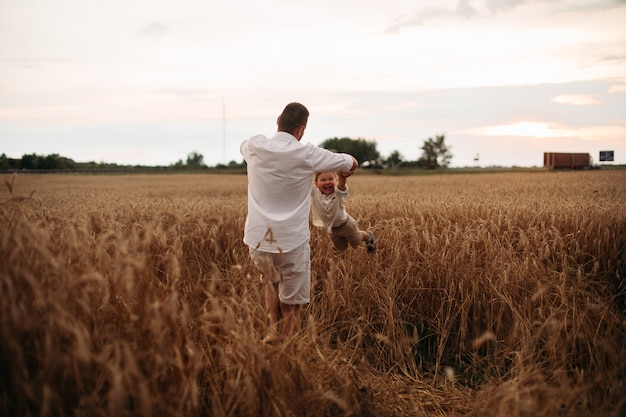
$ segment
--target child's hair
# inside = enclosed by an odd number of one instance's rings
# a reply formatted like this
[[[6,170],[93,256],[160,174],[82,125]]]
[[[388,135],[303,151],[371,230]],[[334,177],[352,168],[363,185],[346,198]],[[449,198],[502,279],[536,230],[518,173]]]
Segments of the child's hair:
[[[314,181],[317,182],[319,176],[324,173],[330,172],[332,171],[323,171],[321,172],[316,172],[314,176]],[[332,172],[335,177],[337,177],[337,173],[336,172]]]

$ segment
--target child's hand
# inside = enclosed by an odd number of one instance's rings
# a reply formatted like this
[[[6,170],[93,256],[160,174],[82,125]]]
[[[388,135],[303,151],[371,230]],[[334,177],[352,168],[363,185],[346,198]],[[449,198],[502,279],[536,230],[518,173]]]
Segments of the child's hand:
[[[341,176],[346,178],[352,175],[352,172],[350,171],[341,171],[340,174]]]

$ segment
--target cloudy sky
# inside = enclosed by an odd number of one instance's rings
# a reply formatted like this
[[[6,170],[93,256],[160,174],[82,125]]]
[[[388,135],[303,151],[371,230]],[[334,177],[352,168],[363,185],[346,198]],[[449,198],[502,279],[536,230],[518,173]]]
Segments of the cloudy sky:
[[[230,0],[0,0],[0,153],[16,159],[27,153],[59,154],[81,162],[90,161],[148,165],[169,165],[199,151],[208,165],[242,160],[238,150],[240,141],[258,133],[274,134],[276,117],[289,101],[301,101],[312,112],[304,140],[318,144],[329,137],[373,139],[384,158],[397,149],[407,161],[419,158],[423,141],[443,133],[454,154],[451,166],[542,166],[544,151],[589,152],[598,162],[600,150],[614,150],[616,163],[626,164],[626,0],[310,0]]]

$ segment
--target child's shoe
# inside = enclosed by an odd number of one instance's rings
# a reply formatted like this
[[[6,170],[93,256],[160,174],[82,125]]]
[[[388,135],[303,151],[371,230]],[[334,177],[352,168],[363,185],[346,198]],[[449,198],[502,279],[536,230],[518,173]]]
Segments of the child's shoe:
[[[370,238],[370,239],[366,241],[366,246],[368,253],[372,254],[376,252],[376,246],[374,237],[372,233],[373,232],[368,231]]]

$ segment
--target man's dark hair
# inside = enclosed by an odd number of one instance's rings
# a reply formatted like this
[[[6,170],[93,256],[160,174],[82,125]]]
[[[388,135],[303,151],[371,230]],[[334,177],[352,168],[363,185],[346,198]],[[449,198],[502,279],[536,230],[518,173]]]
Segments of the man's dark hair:
[[[296,102],[288,104],[280,115],[278,126],[278,130],[293,134],[294,134],[297,128],[303,125],[306,125],[308,120],[309,112],[305,106]]]

